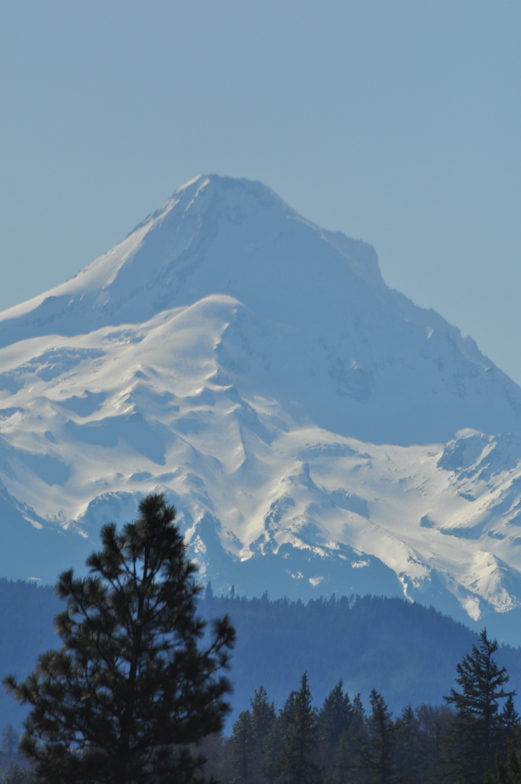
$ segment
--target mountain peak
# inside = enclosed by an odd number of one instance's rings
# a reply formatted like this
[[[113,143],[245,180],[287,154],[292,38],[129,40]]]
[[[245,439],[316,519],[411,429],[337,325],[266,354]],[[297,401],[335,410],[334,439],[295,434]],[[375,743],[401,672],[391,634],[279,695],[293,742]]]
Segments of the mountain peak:
[[[65,335],[78,334],[85,322],[89,328],[144,321],[162,310],[191,304],[198,299],[216,293],[231,295],[253,309],[268,307],[284,321],[289,311],[296,315],[291,291],[299,296],[298,310],[303,314],[305,307],[329,311],[333,300],[338,300],[342,291],[358,285],[356,280],[383,287],[374,250],[365,243],[347,238],[339,232],[328,232],[301,217],[271,190],[260,182],[211,174],[198,176],[176,190],[164,204],[133,229],[125,239],[64,284],[0,315],[0,345],[51,331]],[[333,282],[328,291],[324,285],[325,274]]]
[[[344,593],[399,593],[449,606],[454,602],[473,619],[493,610],[505,615],[521,604],[519,516],[521,507],[521,391],[456,328],[384,285],[374,251],[368,244],[323,229],[301,217],[262,183],[203,174],[183,186],[114,248],[60,286],[0,315],[0,420],[0,502],[3,524],[2,571],[10,576],[46,575],[70,565],[73,547],[90,547],[103,521],[130,519],[140,496],[163,489],[178,511],[191,552],[201,563],[201,576],[222,590],[234,583],[241,592],[308,596],[317,591]]]
[[[202,174],[176,190],[170,198],[117,245],[64,284],[0,316],[0,346],[45,335],[78,336],[104,328],[148,323],[158,315],[191,306],[216,295],[241,304],[241,315],[225,343],[233,343],[233,359],[223,350],[227,362],[256,368],[251,380],[242,373],[240,383],[258,390],[278,382],[289,406],[300,400],[302,421],[307,417],[330,430],[374,442],[409,443],[447,440],[466,426],[489,433],[521,429],[521,391],[455,329],[433,312],[418,308],[404,296],[388,288],[382,280],[375,251],[365,243],[323,229],[303,218],[261,182]]]
[[[241,178],[234,178],[211,174],[198,177],[176,190],[165,206],[169,209],[177,205],[188,214],[197,213],[217,222],[226,221],[239,225],[248,218],[265,211],[276,211],[286,216],[298,217],[294,211],[272,190],[260,182]]]
[[[271,207],[277,207],[290,213],[294,214],[293,210],[280,199],[277,194],[259,181],[211,174],[207,175],[199,175],[178,188],[164,204],[136,227],[135,231],[148,224],[154,223],[174,211],[175,216],[178,220],[184,213],[205,213],[212,208],[217,211],[219,217],[239,221],[257,211]]]

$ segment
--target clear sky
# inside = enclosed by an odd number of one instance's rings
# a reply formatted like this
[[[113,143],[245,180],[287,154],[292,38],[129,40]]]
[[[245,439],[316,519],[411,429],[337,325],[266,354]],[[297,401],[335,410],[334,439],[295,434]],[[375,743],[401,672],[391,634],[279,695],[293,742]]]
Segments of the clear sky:
[[[201,172],[260,179],[310,220],[369,242],[377,249],[385,280],[423,306],[432,307],[478,341],[479,348],[521,384],[521,152],[521,1],[515,0],[146,0],[4,0],[0,33],[0,149],[1,269],[0,308],[10,307],[63,281],[120,240],[177,187]]]

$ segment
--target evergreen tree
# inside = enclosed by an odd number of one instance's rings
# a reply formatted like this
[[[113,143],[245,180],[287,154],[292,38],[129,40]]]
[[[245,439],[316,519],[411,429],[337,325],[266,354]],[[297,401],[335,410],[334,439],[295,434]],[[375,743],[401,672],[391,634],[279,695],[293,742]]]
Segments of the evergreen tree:
[[[220,670],[227,666],[235,632],[226,617],[214,622],[212,633],[201,648],[205,624],[196,614],[196,599],[200,590],[194,579],[195,566],[187,559],[183,538],[174,522],[175,510],[166,504],[162,495],[150,495],[140,503],[138,519],[118,532],[112,523],[101,530],[102,549],[88,558],[90,577],[75,579],[72,569],[60,575],[56,592],[66,603],[66,610],[55,619],[63,647],[42,655],[34,672],[21,684],[12,676],[6,679],[6,685],[20,702],[31,706],[20,747],[36,767],[39,781],[60,784],[161,784],[174,781],[179,784],[192,781],[204,761],[193,750],[193,744],[211,733],[219,732],[229,708],[225,698],[232,688]]]
[[[517,736],[520,724],[520,716],[515,707],[512,694],[510,694],[506,700],[502,711],[499,716],[499,720],[502,731],[502,741],[505,747],[510,743],[514,742]]]
[[[441,780],[445,781],[449,778],[444,775],[446,767],[443,755],[447,737],[454,717],[454,711],[447,705],[433,707],[422,703],[415,711],[415,715],[418,722],[419,740],[419,748],[420,754],[423,759],[424,775],[422,780],[433,781]]]
[[[348,727],[351,720],[353,709],[348,694],[343,692],[343,682],[339,681],[326,698],[319,714],[319,727],[320,739],[332,747],[336,747],[339,741],[341,735]]]
[[[252,722],[252,717],[250,711],[242,711],[239,716],[233,727],[233,732],[228,744],[230,752],[230,764],[233,772],[232,779],[232,784],[250,784],[255,768],[254,759],[255,745]]]
[[[394,755],[396,770],[396,780],[405,784],[422,781],[428,765],[428,748],[425,736],[421,730],[420,721],[411,706],[407,706],[402,712],[401,716],[395,721],[394,728],[395,751]]]
[[[333,770],[329,780],[333,784],[367,784],[369,779],[365,757],[365,751],[368,745],[368,735],[367,722],[363,705],[359,693],[353,699],[350,720],[347,729],[342,732],[333,760]]]
[[[271,779],[269,768],[269,762],[267,752],[268,739],[275,721],[276,714],[274,704],[268,700],[267,690],[262,686],[256,690],[253,698],[250,702],[250,707],[254,745],[253,758],[253,765],[255,772],[251,779],[251,784],[262,784]]]
[[[497,642],[488,640],[486,630],[482,630],[478,646],[474,645],[471,653],[465,656],[457,666],[457,676],[456,681],[460,687],[459,691],[452,688],[449,695],[444,698],[447,703],[454,706],[456,714],[451,726],[446,757],[447,771],[452,767],[454,777],[460,776],[464,781],[473,783],[482,779],[486,768],[492,766],[496,753],[500,750],[504,736],[504,715],[499,711],[500,701],[512,696],[514,692],[505,690],[504,685],[508,682],[509,678],[504,667],[499,667],[492,658],[498,647]]]
[[[509,745],[507,757],[504,763],[498,756],[496,759],[496,775],[494,776],[487,770],[485,778],[485,784],[521,784],[521,728],[518,728],[517,735],[517,743],[516,747],[511,741]]]
[[[286,729],[280,755],[275,764],[274,771],[279,780],[287,784],[317,784],[321,779],[319,767],[315,761],[314,754],[318,739],[318,724],[317,713],[313,706],[306,673],[302,677],[300,690],[290,695],[284,709]]]
[[[394,763],[393,757],[394,745],[394,726],[384,698],[374,688],[370,695],[371,713],[368,718],[368,727],[369,741],[365,753],[366,764],[372,776],[372,780],[378,784],[389,784],[393,781]]]
[[[331,691],[325,700],[318,717],[319,729],[319,752],[318,756],[326,778],[330,777],[333,772],[336,760],[335,755],[342,736],[349,728],[353,710],[348,694],[343,692],[343,684],[341,680]]]
[[[292,713],[294,705],[294,701],[296,692],[292,691],[286,700],[283,708],[277,714],[273,722],[269,733],[265,740],[264,749],[264,759],[268,775],[267,780],[271,784],[277,778],[278,772],[278,764],[283,752],[284,745],[290,721],[289,717]]]
[[[275,710],[274,703],[269,701],[265,687],[261,686],[255,692],[254,697],[250,700],[253,731],[256,743],[262,746],[270,732],[275,716]]]

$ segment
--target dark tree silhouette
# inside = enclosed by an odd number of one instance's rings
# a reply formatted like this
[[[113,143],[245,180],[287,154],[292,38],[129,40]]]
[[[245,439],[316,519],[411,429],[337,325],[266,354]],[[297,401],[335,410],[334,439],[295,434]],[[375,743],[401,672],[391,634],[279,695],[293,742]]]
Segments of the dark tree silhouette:
[[[212,634],[205,636],[205,624],[196,614],[196,598],[200,590],[194,579],[195,565],[187,559],[183,539],[175,523],[175,508],[166,505],[162,495],[150,495],[141,502],[137,521],[127,524],[119,534],[114,524],[104,526],[101,533],[102,549],[87,559],[90,577],[75,579],[72,569],[60,575],[56,592],[66,603],[66,610],[56,618],[57,630],[63,642],[61,649],[42,654],[33,673],[21,684],[10,676],[4,683],[19,701],[31,706],[20,748],[34,764],[39,780],[56,784],[138,784],[189,783],[197,776],[204,761],[193,749],[193,744],[210,734],[220,731],[229,708],[226,698],[232,687],[221,671],[228,664],[235,633],[226,616],[214,622]]]
[[[498,756],[496,760],[496,773],[494,777],[488,769],[485,778],[485,784],[521,784],[521,728],[518,727],[517,734],[517,743],[510,742],[506,759],[504,762]]]
[[[306,674],[302,676],[300,689],[291,693],[282,712],[285,720],[285,731],[283,739],[281,752],[273,768],[274,772],[280,781],[286,784],[318,784],[321,780],[320,769],[314,758],[315,750],[318,743],[318,722],[317,711],[313,708],[311,695]]]
[[[332,775],[337,761],[335,752],[338,747],[342,735],[347,733],[350,726],[353,710],[349,696],[343,690],[343,682],[339,681],[326,698],[318,716],[319,742],[319,761],[324,773],[324,778],[329,779]]]
[[[231,765],[234,772],[233,784],[249,784],[255,771],[254,761],[255,749],[255,745],[251,715],[250,711],[242,711],[239,716],[233,727],[233,733],[228,743]]]
[[[393,780],[394,766],[393,754],[395,741],[395,728],[383,696],[373,689],[370,695],[371,713],[368,718],[368,744],[364,755],[367,767],[370,772],[372,780],[378,784],[389,784]]]
[[[481,633],[479,644],[472,647],[472,652],[464,657],[457,667],[456,681],[461,690],[452,688],[449,695],[443,698],[455,708],[455,716],[448,738],[447,764],[466,782],[474,782],[482,779],[486,769],[492,767],[496,753],[504,744],[506,729],[505,712],[500,712],[500,701],[506,700],[516,692],[503,689],[509,678],[504,667],[499,667],[492,658],[498,647],[497,641],[489,641],[485,628]]]

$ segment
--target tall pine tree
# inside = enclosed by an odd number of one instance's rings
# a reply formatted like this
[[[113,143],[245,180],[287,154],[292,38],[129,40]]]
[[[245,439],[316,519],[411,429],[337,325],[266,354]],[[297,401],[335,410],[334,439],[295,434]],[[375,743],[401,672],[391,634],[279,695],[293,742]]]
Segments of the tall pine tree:
[[[80,579],[70,570],[60,576],[56,590],[67,606],[56,620],[63,647],[42,655],[33,673],[21,684],[10,676],[5,683],[19,701],[31,706],[20,747],[34,764],[40,781],[56,784],[158,784],[191,782],[204,761],[192,751],[192,745],[209,734],[220,731],[229,707],[225,696],[231,691],[229,680],[220,671],[227,666],[235,632],[226,617],[214,622],[213,632],[201,648],[206,623],[196,616],[196,598],[200,590],[194,579],[196,568],[187,558],[182,536],[174,522],[175,510],[166,504],[162,495],[149,495],[139,506],[140,517],[118,533],[114,524],[104,526],[101,533],[102,549],[87,559],[90,576]]]
[[[369,737],[366,714],[359,694],[356,694],[351,704],[351,714],[349,723],[346,729],[341,733],[333,761],[333,770],[329,780],[333,784],[367,784],[369,777],[367,771],[366,749],[369,743]]]
[[[370,772],[372,781],[376,784],[392,784],[394,773],[394,762],[395,728],[383,696],[373,689],[370,695],[371,713],[368,718],[367,724],[368,728],[368,742],[364,756],[367,768]]]
[[[285,729],[281,752],[274,766],[274,771],[279,781],[289,784],[318,784],[321,779],[320,770],[315,758],[315,751],[318,741],[318,722],[317,713],[312,704],[312,700],[307,678],[307,674],[303,674],[299,691],[292,692],[284,707]]]
[[[336,762],[335,755],[343,734],[347,733],[352,718],[353,710],[349,696],[343,690],[343,684],[340,680],[326,698],[318,716],[319,726],[319,759],[326,778],[330,778],[333,773]]]
[[[265,687],[261,686],[255,692],[254,696],[250,702],[254,745],[254,753],[253,758],[254,762],[255,772],[251,779],[249,784],[262,784],[272,779],[269,769],[269,763],[267,751],[268,738],[274,724],[276,715],[274,703],[268,700],[268,696]]]
[[[232,734],[228,742],[228,746],[230,762],[231,767],[234,773],[232,780],[232,784],[250,784],[255,773],[256,769],[254,760],[255,754],[255,744],[253,731],[252,718],[250,711],[242,711],[234,725]]]
[[[493,766],[496,752],[500,751],[504,742],[505,730],[504,714],[500,713],[500,702],[516,693],[503,688],[509,679],[506,669],[497,665],[492,657],[498,647],[497,641],[489,641],[485,628],[481,633],[478,646],[473,645],[471,653],[465,656],[457,666],[457,674],[456,681],[460,688],[459,690],[452,688],[449,695],[444,698],[455,710],[455,717],[449,734],[446,758],[448,772],[452,767],[454,779],[459,776],[466,782],[473,782],[482,780],[485,770]]]

